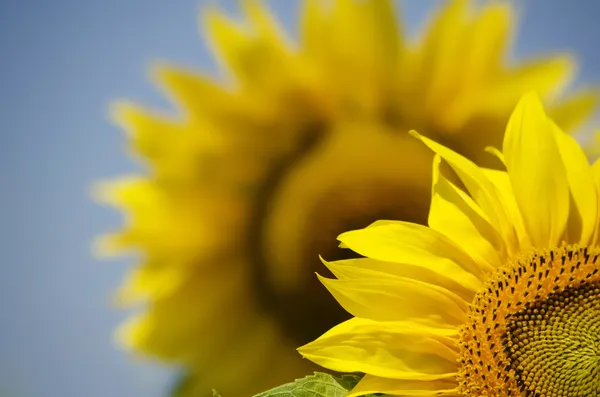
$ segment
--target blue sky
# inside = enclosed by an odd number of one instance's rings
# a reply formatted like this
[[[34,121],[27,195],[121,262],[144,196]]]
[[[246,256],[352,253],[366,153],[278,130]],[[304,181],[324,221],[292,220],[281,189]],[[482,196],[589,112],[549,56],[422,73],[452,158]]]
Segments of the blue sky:
[[[115,212],[96,206],[89,198],[89,186],[95,180],[135,170],[135,166],[124,154],[123,134],[107,121],[107,105],[112,98],[127,97],[158,106],[168,105],[147,79],[146,67],[151,60],[166,59],[214,71],[214,64],[198,32],[196,21],[201,2],[196,0],[161,1],[155,0],[5,0],[0,3],[0,121],[3,143],[0,147],[0,179],[3,192],[0,196],[0,242],[3,255],[0,276],[0,397],[3,388],[16,397],[102,397],[163,396],[171,378],[168,370],[134,359],[115,347],[110,333],[126,314],[110,307],[109,292],[117,285],[127,265],[127,261],[99,262],[91,257],[89,246],[94,235],[116,227],[121,219]],[[594,0],[524,0],[519,2],[523,11],[515,51],[516,58],[555,50],[570,49],[580,58],[581,66],[578,83],[600,83],[600,53],[597,49],[600,26],[597,22],[600,4]],[[406,0],[403,4],[408,29],[413,32],[436,1]],[[272,4],[285,26],[294,29],[298,2],[278,0]],[[235,1],[221,1],[223,8],[234,10]]]

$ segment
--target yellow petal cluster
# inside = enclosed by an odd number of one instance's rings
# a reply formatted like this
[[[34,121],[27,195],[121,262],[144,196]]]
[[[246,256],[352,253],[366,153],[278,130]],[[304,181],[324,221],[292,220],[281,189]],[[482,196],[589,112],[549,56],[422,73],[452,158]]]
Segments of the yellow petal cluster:
[[[546,115],[538,97],[530,92],[520,101],[509,120],[501,151],[496,151],[507,170],[493,170],[479,166],[448,148],[413,131],[414,136],[435,152],[433,185],[428,227],[402,221],[379,221],[366,228],[340,234],[339,241],[365,258],[325,263],[337,279],[321,278],[322,282],[353,318],[335,327],[316,340],[299,349],[303,356],[329,369],[345,372],[365,372],[366,376],[349,395],[354,396],[377,392],[404,396],[429,395],[507,397],[597,395],[600,390],[598,331],[600,324],[600,160],[590,165],[581,147]],[[443,159],[457,175],[465,188],[459,188],[439,170]]]

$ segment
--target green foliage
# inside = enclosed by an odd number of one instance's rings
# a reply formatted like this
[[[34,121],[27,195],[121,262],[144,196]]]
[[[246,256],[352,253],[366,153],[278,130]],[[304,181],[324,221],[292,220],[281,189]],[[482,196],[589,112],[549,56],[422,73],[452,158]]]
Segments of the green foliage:
[[[362,375],[348,375],[333,376],[329,374],[315,372],[313,375],[307,376],[290,383],[282,385],[256,395],[253,397],[345,397],[348,393],[361,379]],[[187,396],[186,390],[189,385],[189,378],[184,375],[177,382],[170,395],[172,397]],[[221,397],[217,390],[212,390],[212,397]]]
[[[335,377],[328,374],[315,372],[314,375],[304,377],[293,382],[276,387],[268,391],[258,394],[253,397],[343,397],[357,384],[361,377],[357,375],[341,375],[341,377]],[[213,397],[220,397],[219,393],[213,390]]]
[[[338,383],[348,391],[354,388],[361,379],[362,379],[363,375],[351,374],[343,374],[339,377],[334,377]]]

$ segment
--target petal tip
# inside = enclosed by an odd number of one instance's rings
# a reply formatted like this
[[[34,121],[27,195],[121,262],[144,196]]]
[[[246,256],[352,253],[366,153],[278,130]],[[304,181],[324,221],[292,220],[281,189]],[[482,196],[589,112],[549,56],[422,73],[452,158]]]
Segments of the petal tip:
[[[129,118],[129,114],[135,106],[132,102],[126,99],[119,99],[110,102],[108,106],[108,119],[113,123],[119,126],[125,126],[128,124],[127,121]]]
[[[517,107],[523,107],[539,109],[543,111],[543,107],[541,99],[537,91],[531,90],[524,94],[518,102]]]
[[[410,129],[408,133],[413,137],[417,139],[422,140],[422,135],[421,135],[415,130]]]

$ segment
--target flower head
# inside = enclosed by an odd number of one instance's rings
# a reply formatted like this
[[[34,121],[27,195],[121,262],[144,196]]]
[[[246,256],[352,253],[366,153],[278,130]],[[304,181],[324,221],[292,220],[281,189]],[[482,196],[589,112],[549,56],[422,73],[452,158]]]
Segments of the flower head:
[[[228,396],[248,395],[305,374],[308,366],[293,350],[348,317],[311,275],[322,267],[315,254],[332,256],[339,252],[331,243],[341,231],[364,226],[382,217],[426,223],[432,153],[406,133],[412,127],[468,156],[478,156],[485,146],[499,143],[506,119],[521,95],[531,88],[540,91],[563,127],[573,127],[590,112],[596,97],[583,93],[560,102],[556,97],[571,75],[574,65],[569,56],[555,56],[508,68],[503,61],[513,20],[508,3],[488,3],[474,14],[469,0],[450,0],[418,42],[412,44],[401,34],[391,0],[303,1],[299,43],[290,43],[266,8],[256,1],[243,1],[244,22],[233,21],[213,8],[204,13],[204,27],[224,72],[219,80],[164,63],[153,70],[153,76],[174,100],[179,115],[164,115],[124,101],[114,106],[114,119],[129,132],[132,151],[148,165],[148,173],[110,183],[102,189],[101,197],[124,210],[128,217],[124,227],[104,240],[103,251],[138,250],[143,259],[126,280],[118,298],[125,304],[145,303],[145,309],[119,331],[120,340],[133,350],[189,367],[193,388],[204,392],[214,388]]]
[[[341,245],[367,257],[326,264],[338,279],[320,278],[340,304],[355,317],[337,326],[299,350],[305,357],[330,369],[346,372],[360,371],[367,374],[350,395],[378,392],[406,395],[527,396],[591,396],[600,394],[600,160],[590,166],[578,143],[547,117],[536,94],[528,94],[519,102],[508,123],[501,152],[495,152],[506,166],[506,172],[480,167],[452,150],[415,133],[419,139],[436,153],[429,227],[400,221],[379,221],[364,229],[339,235]],[[465,191],[451,182],[439,170],[442,159],[459,175]]]

